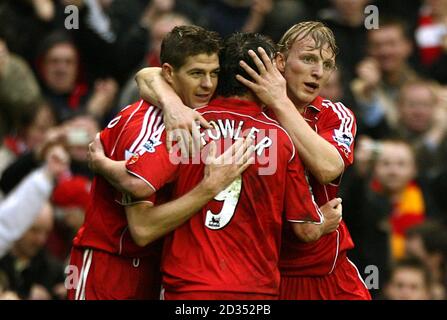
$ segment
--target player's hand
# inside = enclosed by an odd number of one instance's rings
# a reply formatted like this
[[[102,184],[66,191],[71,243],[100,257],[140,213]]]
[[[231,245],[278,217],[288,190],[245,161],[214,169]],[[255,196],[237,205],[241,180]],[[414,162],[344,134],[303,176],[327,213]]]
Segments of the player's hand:
[[[182,150],[182,156],[187,157],[190,155],[195,155],[202,145],[200,142],[200,135],[198,125],[206,129],[211,128],[210,124],[197,112],[182,103],[182,101],[176,96],[168,101],[161,102],[162,98],[159,93],[169,89],[167,87],[171,89],[162,76],[159,68],[144,68],[137,72],[135,78],[139,91],[140,95],[143,99],[152,103],[158,106],[162,105],[164,114],[163,119],[167,134],[166,139],[166,145],[169,152],[175,151],[173,147],[174,142],[178,143],[178,149]]]
[[[213,140],[206,149],[209,151],[205,163],[206,163],[204,175],[204,182],[213,193],[217,195],[221,191],[225,189],[229,185],[247,169],[249,165],[254,163],[254,154],[253,156],[254,149],[253,140],[250,138],[238,140],[229,148],[223,153],[220,156],[216,157],[217,148],[216,144]]]
[[[236,79],[253,91],[264,104],[270,107],[274,107],[277,105],[281,105],[281,101],[288,99],[286,81],[279,70],[277,69],[276,64],[272,61],[263,48],[258,48],[258,56],[253,50],[249,50],[249,54],[259,71],[259,73],[254,70],[245,62],[241,60],[240,65],[253,80],[251,81],[245,78],[240,75],[236,75]]]
[[[205,119],[196,111],[186,106],[171,106],[169,110],[165,110],[164,115],[164,122],[166,130],[166,145],[169,152],[173,152],[174,150],[173,146],[176,141],[177,145],[177,149],[182,150],[182,157],[195,156],[200,151],[202,146],[199,127],[205,128],[209,128],[211,127]]]
[[[89,144],[88,151],[88,163],[89,167],[92,171],[96,173],[100,173],[101,163],[106,157],[100,138],[100,134],[98,133],[97,133],[94,140]]]
[[[342,219],[342,203],[341,205],[342,199],[340,198],[334,198],[322,206],[320,208],[324,216],[323,231],[323,235],[335,231],[338,227]]]

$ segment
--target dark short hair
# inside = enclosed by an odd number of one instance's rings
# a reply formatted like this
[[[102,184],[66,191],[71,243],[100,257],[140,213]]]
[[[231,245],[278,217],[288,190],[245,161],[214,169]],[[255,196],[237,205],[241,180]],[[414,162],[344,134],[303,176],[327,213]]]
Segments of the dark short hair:
[[[402,36],[407,40],[411,40],[411,32],[407,23],[402,19],[394,16],[386,15],[381,15],[379,29],[373,29],[368,31],[367,34],[371,34],[384,28],[389,27],[395,27],[399,29],[400,29]]]
[[[250,67],[256,71],[258,70],[252,59],[247,52],[251,49],[256,52],[258,47],[262,47],[270,57],[272,60],[277,52],[276,46],[272,40],[264,35],[251,33],[236,33],[231,35],[224,40],[224,47],[221,51],[220,56],[220,66],[219,81],[217,89],[217,94],[225,97],[234,96],[239,96],[246,93],[250,90],[236,79],[236,75],[238,74],[249,80],[252,78],[239,66],[240,59],[241,60],[245,61]]]
[[[424,280],[425,285],[430,288],[432,281],[432,277],[428,268],[425,263],[421,260],[415,257],[405,257],[393,263],[392,266],[389,277],[389,281],[391,281],[394,275],[398,270],[405,269],[409,269],[416,270],[422,273]]]
[[[421,239],[426,250],[429,254],[437,253],[441,253],[446,260],[447,256],[447,230],[445,226],[441,223],[437,221],[433,220],[428,220],[423,223],[416,225],[408,229],[405,234],[407,238],[416,237],[420,236]]]
[[[213,31],[209,31],[201,27],[193,25],[188,26],[175,26],[164,38],[161,45],[160,59],[161,63],[169,63],[174,69],[178,69],[182,67],[188,57],[203,54],[211,55],[215,53],[218,54],[221,48],[221,39],[218,33]]]
[[[68,44],[72,46],[76,52],[77,56],[79,54],[77,46],[72,36],[68,33],[64,31],[60,30],[56,30],[48,35],[48,36],[44,38],[39,47],[39,56],[44,56],[54,47],[61,44]]]

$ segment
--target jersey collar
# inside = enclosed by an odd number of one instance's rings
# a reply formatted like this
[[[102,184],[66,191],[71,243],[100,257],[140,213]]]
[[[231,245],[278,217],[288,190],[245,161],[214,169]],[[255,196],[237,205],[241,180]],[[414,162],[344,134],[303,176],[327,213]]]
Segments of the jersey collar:
[[[322,107],[322,103],[324,99],[320,96],[318,96],[307,106],[314,109],[319,112],[320,112]]]
[[[234,98],[229,98],[219,97],[210,101],[209,106],[224,107],[230,111],[239,112],[243,112],[247,113],[254,114],[262,112],[262,106],[255,102],[251,101]]]

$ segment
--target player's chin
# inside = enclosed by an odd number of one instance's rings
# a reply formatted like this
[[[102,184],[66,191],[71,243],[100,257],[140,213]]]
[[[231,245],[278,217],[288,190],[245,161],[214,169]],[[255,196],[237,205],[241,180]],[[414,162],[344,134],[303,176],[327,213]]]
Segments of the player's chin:
[[[312,93],[305,91],[301,91],[299,95],[300,99],[303,103],[310,104],[318,95],[318,91]]]
[[[208,105],[209,101],[209,99],[199,98],[201,99],[194,99],[192,103],[190,104],[194,107],[192,108],[196,108]]]

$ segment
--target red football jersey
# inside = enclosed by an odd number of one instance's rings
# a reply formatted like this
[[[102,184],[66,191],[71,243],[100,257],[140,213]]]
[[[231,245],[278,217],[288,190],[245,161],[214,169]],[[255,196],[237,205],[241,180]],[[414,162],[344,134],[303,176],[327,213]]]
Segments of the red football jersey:
[[[141,257],[157,254],[158,242],[143,248],[135,244],[131,237],[124,208],[120,203],[122,195],[115,189],[102,176],[95,176],[92,185],[89,202],[86,212],[84,224],[78,232],[73,242],[74,246],[98,249],[114,254],[130,257]],[[141,100],[125,108],[116,116],[100,134],[106,156],[114,160],[124,160],[143,153],[159,140],[164,127],[162,120],[162,111]],[[156,196],[152,196],[149,200],[154,201]]]
[[[295,148],[286,131],[264,114],[259,106],[252,102],[233,99],[215,99],[206,107],[196,109],[213,125],[214,129],[202,131],[204,141],[215,140],[222,151],[238,138],[251,134],[255,135],[256,151],[256,163],[252,165],[237,179],[188,221],[166,237],[162,262],[163,284],[166,291],[184,292],[189,291],[211,291],[257,293],[277,295],[279,286],[279,271],[278,266],[282,224],[284,211],[288,220],[322,223],[322,216],[313,200],[299,157],[295,156]],[[175,197],[180,197],[192,189],[202,180],[204,173],[204,164],[174,164],[165,147],[158,147],[154,153],[146,153],[136,161],[129,162],[127,167],[130,172],[142,177],[157,189],[163,185],[163,180],[176,179],[174,191]]]
[[[311,243],[298,242],[289,224],[285,225],[284,229],[280,263],[281,273],[285,275],[309,276],[330,274],[337,264],[339,257],[355,246],[343,219],[337,230],[321,237],[318,241]],[[309,125],[322,137],[336,147],[346,167],[352,164],[354,153],[354,140],[356,133],[356,121],[353,113],[341,103],[335,103],[318,96],[306,109],[303,116]],[[312,192],[318,205],[321,206],[337,196],[341,176],[330,184],[322,185],[309,173],[309,181],[312,188]]]

